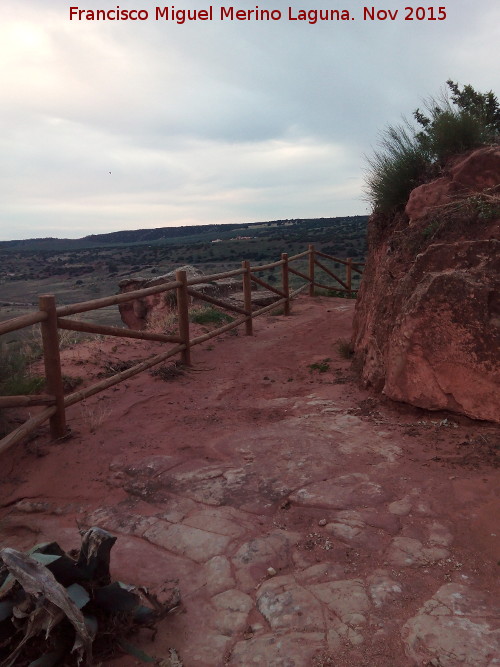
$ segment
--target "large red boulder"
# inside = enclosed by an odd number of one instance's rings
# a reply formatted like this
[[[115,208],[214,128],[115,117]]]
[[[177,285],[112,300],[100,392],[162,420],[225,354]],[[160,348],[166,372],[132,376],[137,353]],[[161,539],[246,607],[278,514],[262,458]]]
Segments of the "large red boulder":
[[[369,252],[356,307],[353,338],[356,365],[364,385],[373,387],[393,399],[432,410],[444,409],[478,419],[500,421],[500,200],[494,189],[500,185],[500,147],[487,147],[456,159],[444,177],[415,189],[410,196],[406,212],[389,221],[372,216],[369,225]]]
[[[128,302],[118,304],[121,318],[128,328],[138,330],[149,328],[162,329],[167,321],[168,315],[176,310],[176,292],[174,290],[140,297]],[[210,276],[207,276],[207,283],[197,283],[195,288],[197,292],[221,299],[230,295],[241,288],[241,280],[230,278],[220,280],[215,283],[210,281]],[[139,277],[122,280],[119,284],[120,294],[148,288],[161,284],[175,281],[176,270],[154,278],[143,278]],[[204,277],[203,271],[189,264],[178,268],[185,271],[188,279],[198,279]],[[196,299],[191,298],[193,304]]]
[[[485,190],[497,188],[500,183],[500,149],[499,145],[495,145],[475,150],[470,153],[452,160],[446,170],[446,174],[439,178],[416,188],[411,192],[405,211],[411,223],[423,218],[442,207],[468,194],[475,192],[484,192]]]

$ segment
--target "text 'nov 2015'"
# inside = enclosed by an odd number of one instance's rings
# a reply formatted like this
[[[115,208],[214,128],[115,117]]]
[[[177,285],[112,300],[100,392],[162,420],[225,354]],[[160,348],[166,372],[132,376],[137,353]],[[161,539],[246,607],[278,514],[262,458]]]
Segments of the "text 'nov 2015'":
[[[123,9],[118,5],[110,9],[87,9],[76,6],[69,7],[69,20],[90,22],[97,21],[163,21],[181,25],[192,22],[218,21],[223,22],[276,22],[280,21],[301,22],[311,25],[326,22],[339,22],[359,20],[368,22],[415,21],[444,21],[447,17],[446,6],[409,6],[402,8],[383,8],[372,6],[358,7],[356,11],[345,9],[306,9],[289,6],[286,10],[262,8],[257,5],[252,9],[244,9],[232,6],[208,6],[204,8],[191,9],[179,8],[173,5],[165,6],[157,6],[152,9]]]

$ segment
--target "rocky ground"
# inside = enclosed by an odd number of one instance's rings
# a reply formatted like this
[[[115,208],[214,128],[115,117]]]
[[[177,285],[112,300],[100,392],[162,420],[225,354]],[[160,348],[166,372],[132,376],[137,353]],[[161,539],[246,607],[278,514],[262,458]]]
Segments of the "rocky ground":
[[[78,529],[97,524],[119,536],[112,553],[112,576],[167,596],[177,584],[183,600],[178,610],[160,623],[155,640],[148,631],[133,640],[143,650],[168,662],[174,651],[184,667],[325,667],[407,667],[419,665],[492,667],[500,664],[500,611],[498,607],[500,550],[499,433],[493,425],[388,403],[358,387],[336,341],[349,338],[354,302],[337,299],[300,297],[293,305],[292,317],[258,317],[253,338],[229,333],[192,350],[194,366],[182,375],[165,374],[166,381],[146,373],[67,411],[73,437],[64,442],[51,444],[46,433],[3,456],[0,491],[2,544],[23,549],[43,540],[57,540],[65,550],[79,545]],[[112,342],[66,351],[65,363],[93,373],[116,355],[134,357],[137,343]],[[135,665],[136,659],[123,656],[112,664]]]

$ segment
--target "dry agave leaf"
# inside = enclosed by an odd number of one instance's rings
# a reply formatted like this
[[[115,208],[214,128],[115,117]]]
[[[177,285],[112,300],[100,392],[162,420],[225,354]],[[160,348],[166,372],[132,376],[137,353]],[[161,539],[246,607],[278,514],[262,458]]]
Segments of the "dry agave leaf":
[[[27,641],[45,630],[47,638],[52,628],[52,627],[61,621],[65,614],[57,607],[46,600],[42,603],[37,605],[28,618],[25,624],[25,634],[23,638],[19,643],[14,650],[5,660],[2,664],[2,667],[13,667],[16,663],[18,657]]]
[[[110,552],[117,538],[106,531],[98,527],[92,527],[84,534],[81,547],[77,566],[85,570],[90,574],[94,580],[99,580],[103,583],[110,583]]]
[[[64,613],[75,629],[76,637],[73,650],[78,652],[78,662],[80,663],[85,655],[87,664],[92,665],[92,640],[86,627],[83,615],[68,595],[66,591],[48,569],[28,556],[8,547],[0,551],[0,555],[12,576],[17,580],[26,593],[36,596],[41,596]],[[16,656],[29,637],[33,636],[43,629],[47,629],[47,601],[43,605],[37,607],[29,619],[26,635],[16,650]],[[51,620],[50,628],[54,625],[54,614],[50,614]],[[11,666],[14,662],[8,662],[5,667]]]
[[[92,665],[92,643],[95,638],[106,638],[105,643],[114,637],[114,646],[97,647],[103,656],[119,646],[143,661],[157,664],[157,660],[127,642],[125,637],[140,626],[153,628],[153,624],[178,605],[180,596],[177,588],[171,589],[169,599],[161,601],[144,589],[117,582],[109,583],[110,550],[116,540],[115,536],[95,526],[82,535],[82,547],[77,561],[63,551],[57,543],[46,543],[35,546],[26,555],[11,549],[0,550],[0,622],[4,631],[7,622],[7,633],[0,647],[11,652],[6,659],[2,652],[1,667],[14,667],[39,645],[39,657],[30,663],[29,667],[53,667],[71,650],[79,664]],[[91,602],[98,607],[97,617],[80,612]],[[76,630],[73,647],[71,648],[72,632],[68,638],[67,625],[62,623],[66,618]],[[165,666],[174,667],[183,663],[166,661]],[[144,597],[153,607],[145,606],[142,601]]]

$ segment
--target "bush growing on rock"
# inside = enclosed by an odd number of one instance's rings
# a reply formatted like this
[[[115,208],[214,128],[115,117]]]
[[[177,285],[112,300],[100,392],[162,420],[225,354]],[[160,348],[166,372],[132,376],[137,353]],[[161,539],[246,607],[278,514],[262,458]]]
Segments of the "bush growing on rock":
[[[470,84],[461,88],[449,79],[447,85],[451,94],[445,94],[439,99],[432,98],[425,103],[428,116],[418,109],[413,114],[419,128],[415,128],[407,119],[402,125],[388,127],[382,134],[379,150],[368,158],[368,170],[366,180],[366,194],[374,212],[383,215],[391,215],[404,208],[412,189],[438,175],[441,169],[450,157],[480,146],[498,142],[500,138],[500,105],[494,92],[478,93]]]

